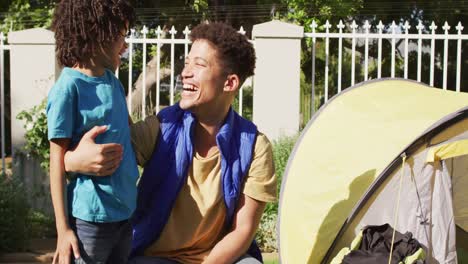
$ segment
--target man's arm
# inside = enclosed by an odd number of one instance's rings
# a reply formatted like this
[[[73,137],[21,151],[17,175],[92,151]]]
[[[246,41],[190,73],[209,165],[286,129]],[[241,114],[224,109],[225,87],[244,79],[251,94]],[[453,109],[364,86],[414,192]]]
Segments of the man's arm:
[[[95,144],[95,139],[98,135],[106,132],[108,126],[96,126],[86,133],[83,136],[78,144],[72,149],[67,150],[64,157],[65,171],[70,172],[75,172],[89,175],[102,176],[107,176],[112,174],[119,166],[123,156],[123,150],[121,145],[116,143],[100,144]]]
[[[94,140],[98,135],[104,133],[107,129],[106,125],[105,126],[95,127],[83,135],[82,138],[75,148],[66,152],[65,157],[65,168],[67,172],[77,172],[89,175],[102,176],[107,176],[112,174],[119,166],[123,155],[123,150],[121,145],[116,143],[100,144],[96,144]],[[144,121],[140,121],[130,125],[131,140],[136,157],[139,165],[143,166],[150,159],[156,145],[157,138],[159,131],[159,122],[156,116],[148,116]],[[130,117],[128,122],[131,122]]]
[[[56,252],[54,256],[53,263],[69,263],[71,252],[72,250],[75,258],[79,257],[78,241],[73,231],[69,226],[68,221],[67,201],[64,163],[64,155],[70,143],[70,139],[56,139],[50,141],[50,184],[52,200],[55,214],[57,233],[58,235]]]
[[[244,194],[242,194],[239,200],[239,206],[233,220],[232,230],[220,241],[216,244],[207,258],[204,262],[205,264],[214,263],[232,263],[238,259],[246,253],[254,237],[266,204],[266,203],[254,199]]]
[[[240,196],[237,210],[234,216],[232,229],[213,249],[211,253],[206,260],[206,263],[232,263],[245,254],[249,247],[253,239],[265,207],[266,202],[272,202],[276,200],[276,193],[277,183],[274,169],[272,148],[271,144],[264,134],[260,133],[258,134],[254,150],[254,156],[247,175],[242,192]]]
[[[135,152],[136,157],[137,161],[140,166],[144,166],[151,157],[156,146],[157,139],[160,129],[160,124],[158,119],[156,115],[151,115],[142,120],[132,124],[130,128],[132,145]]]

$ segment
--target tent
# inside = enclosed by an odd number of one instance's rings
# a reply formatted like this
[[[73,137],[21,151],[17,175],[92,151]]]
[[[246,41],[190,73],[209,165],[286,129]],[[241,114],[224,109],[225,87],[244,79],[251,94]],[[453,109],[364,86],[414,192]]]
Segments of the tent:
[[[280,196],[278,223],[280,263],[328,263],[342,248],[347,247],[362,228],[368,225],[379,225],[388,223],[401,233],[410,232],[424,246],[428,263],[457,263],[457,249],[459,256],[467,252],[468,210],[468,94],[433,88],[417,82],[400,79],[381,79],[362,83],[345,90],[328,101],[312,118],[302,133],[291,154],[283,178]]]

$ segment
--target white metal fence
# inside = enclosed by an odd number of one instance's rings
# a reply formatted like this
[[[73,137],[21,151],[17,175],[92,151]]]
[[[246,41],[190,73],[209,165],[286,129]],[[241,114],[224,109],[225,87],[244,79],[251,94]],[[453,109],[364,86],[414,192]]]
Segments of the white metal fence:
[[[329,98],[329,76],[332,74],[337,74],[337,93],[341,92],[342,88],[342,77],[344,73],[342,71],[343,59],[343,40],[348,38],[351,42],[351,86],[355,84],[356,78],[356,46],[359,39],[364,48],[364,64],[363,81],[367,80],[372,76],[369,76],[369,59],[376,60],[377,66],[377,74],[374,78],[382,78],[382,46],[382,40],[389,40],[391,43],[391,53],[386,55],[391,57],[391,71],[390,76],[384,77],[395,77],[396,62],[395,64],[396,49],[403,50],[403,58],[404,62],[403,67],[403,78],[407,79],[409,70],[408,63],[409,53],[410,47],[409,42],[412,40],[417,42],[417,48],[413,51],[417,52],[417,81],[422,81],[421,77],[422,53],[430,53],[429,85],[434,87],[435,61],[435,40],[444,40],[443,49],[443,61],[441,62],[443,69],[443,80],[441,88],[447,89],[448,57],[448,53],[449,41],[457,41],[456,66],[456,85],[455,90],[460,93],[460,88],[462,72],[462,41],[468,40],[468,35],[462,34],[463,27],[460,21],[455,28],[457,33],[449,34],[450,27],[446,21],[442,27],[443,33],[436,33],[437,27],[433,21],[429,27],[430,33],[425,27],[420,20],[416,27],[417,33],[410,34],[409,31],[411,27],[407,21],[398,25],[394,21],[387,29],[380,20],[375,28],[378,32],[371,32],[372,25],[366,20],[363,26],[359,27],[354,20],[348,27],[351,32],[347,33],[343,32],[345,26],[341,20],[336,26],[337,32],[333,33],[329,31],[333,26],[327,21],[323,26],[325,32],[316,32],[319,25],[314,22],[311,25],[312,32],[304,34],[306,38],[310,38],[312,42],[312,96],[314,96],[316,83],[315,76],[317,71],[316,66],[316,54],[317,38],[322,39],[325,43],[324,51],[325,55],[324,82],[324,101],[326,102]],[[329,71],[330,49],[329,44],[331,39],[338,39],[337,62],[337,72],[331,73]],[[377,58],[369,58],[369,47],[377,44],[378,54]],[[396,45],[396,40],[404,40],[404,45],[401,47]],[[423,48],[423,40],[431,40],[430,45]]]
[[[402,51],[403,69],[403,75],[398,77],[409,78],[409,70],[417,72],[415,80],[422,81],[422,55],[426,53],[430,54],[430,67],[428,85],[434,86],[435,67],[436,59],[435,54],[436,40],[443,40],[443,58],[441,62],[443,79],[441,88],[447,89],[448,57],[449,41],[457,41],[455,91],[460,91],[462,71],[462,41],[468,40],[468,35],[462,35],[463,27],[460,22],[455,28],[457,32],[449,34],[450,27],[446,22],[442,27],[443,33],[436,33],[437,27],[434,22],[427,28],[420,22],[415,27],[418,33],[410,33],[411,26],[408,21],[398,24],[394,22],[387,27],[380,21],[374,28],[376,32],[370,32],[373,27],[367,20],[360,28],[354,20],[348,27],[341,21],[336,26],[337,32],[330,32],[333,27],[328,21],[323,26],[326,32],[316,32],[319,25],[313,22],[311,26],[312,32],[304,33],[304,37],[312,40],[312,74],[311,79],[312,93],[312,112],[314,107],[314,97],[316,93],[316,73],[322,69],[317,70],[316,63],[316,55],[317,39],[324,42],[325,56],[324,79],[321,93],[325,102],[331,97],[329,79],[332,74],[336,74],[337,81],[334,89],[338,94],[343,88],[342,77],[344,73],[342,69],[343,61],[343,41],[350,40],[351,44],[350,83],[344,87],[353,86],[357,81],[365,81],[371,78],[396,77],[396,50]],[[129,45],[129,71],[128,86],[132,88],[133,52],[136,45],[141,45],[143,52],[142,74],[143,84],[146,80],[146,62],[148,45],[156,45],[157,49],[156,92],[156,112],[159,112],[161,87],[160,83],[160,54],[161,46],[166,44],[171,46],[170,63],[171,67],[170,90],[170,105],[174,102],[175,87],[174,56],[174,45],[184,45],[185,55],[186,56],[190,42],[188,38],[189,28],[185,27],[182,38],[176,38],[177,30],[173,27],[168,31],[170,38],[161,38],[163,32],[160,27],[153,29],[156,34],[156,38],[146,38],[150,31],[146,26],[137,34],[133,29],[131,36],[125,40]],[[385,57],[391,57],[390,76],[382,76],[382,62]],[[417,69],[409,69],[408,63],[410,51],[417,53]],[[337,56],[338,66],[336,72],[330,73],[329,68],[329,62],[332,55]],[[146,117],[146,86],[143,85],[142,102],[142,116]],[[369,64],[370,60],[377,65],[376,76],[369,76]],[[384,54],[382,50],[384,40],[388,40],[391,44],[391,52]],[[360,56],[364,61],[356,61],[357,53],[356,46],[363,46],[365,51]],[[369,57],[369,49],[373,46],[377,46],[378,53],[377,57]],[[338,47],[333,54],[329,44],[331,40],[338,40]],[[356,68],[357,64],[362,64],[363,72],[360,80],[356,75]],[[239,95],[239,111],[242,115],[242,89]],[[410,41],[417,42],[416,47],[411,48]],[[397,40],[404,40],[403,45],[397,45]],[[430,40],[430,45],[422,44],[424,40]],[[129,99],[129,110],[132,106],[131,98]],[[346,27],[352,32],[343,32]],[[133,97],[129,89],[129,98]],[[242,27],[239,32],[245,33]]]
[[[160,102],[160,87],[161,77],[160,79],[161,66],[160,62],[161,48],[162,44],[169,44],[171,47],[170,61],[171,66],[170,83],[170,104],[174,103],[175,78],[174,67],[174,56],[175,44],[184,45],[185,55],[187,57],[189,44],[188,35],[190,32],[187,26],[183,32],[185,37],[182,39],[176,39],[175,35],[177,32],[173,26],[169,32],[172,38],[166,39],[160,37],[163,32],[159,26],[155,31],[156,35],[156,38],[147,38],[147,34],[149,33],[149,30],[145,25],[141,31],[141,35],[136,35],[135,29],[131,30],[130,37],[125,40],[128,44],[129,59],[128,63],[129,67],[128,88],[129,86],[128,101],[128,106],[130,110],[132,107],[132,94],[133,80],[132,76],[133,68],[133,60],[134,44],[142,44],[143,55],[142,56],[142,85],[142,114],[143,118],[146,117],[146,85],[147,45],[152,44],[156,45],[157,49],[156,54],[157,58],[156,81],[156,112],[159,112]]]

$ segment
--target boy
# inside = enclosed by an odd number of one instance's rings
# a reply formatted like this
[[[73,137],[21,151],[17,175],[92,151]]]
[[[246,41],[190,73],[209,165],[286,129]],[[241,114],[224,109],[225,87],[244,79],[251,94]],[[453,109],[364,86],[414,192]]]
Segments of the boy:
[[[135,18],[134,10],[127,0],[62,0],[56,7],[52,25],[56,41],[57,60],[64,68],[59,78],[49,94],[47,107],[48,127],[48,137],[50,141],[50,184],[58,237],[54,263],[69,263],[72,251],[77,263],[126,263],[130,250],[132,235],[131,227],[128,220],[136,207],[136,183],[138,172],[135,156],[131,145],[127,109],[123,87],[113,73],[120,63],[120,56],[125,50],[125,35]],[[123,148],[123,159],[117,170],[110,176],[100,177],[77,174],[71,178],[65,190],[64,153],[82,139],[84,133],[99,125],[101,130],[107,127],[107,131],[96,138],[96,142],[120,144]]]

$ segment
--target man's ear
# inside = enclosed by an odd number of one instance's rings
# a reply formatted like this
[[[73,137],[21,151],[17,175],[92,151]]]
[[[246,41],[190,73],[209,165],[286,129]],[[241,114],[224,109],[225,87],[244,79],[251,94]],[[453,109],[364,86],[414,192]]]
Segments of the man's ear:
[[[238,90],[240,85],[240,80],[237,74],[229,74],[226,79],[223,90],[226,92],[234,92]]]

